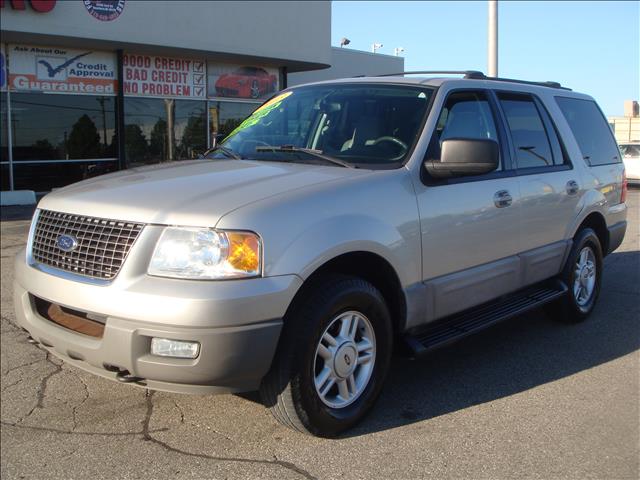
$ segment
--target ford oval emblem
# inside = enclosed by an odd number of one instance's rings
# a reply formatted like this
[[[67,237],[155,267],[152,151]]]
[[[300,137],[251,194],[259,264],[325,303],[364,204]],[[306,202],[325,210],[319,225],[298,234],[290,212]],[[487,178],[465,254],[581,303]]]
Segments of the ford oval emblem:
[[[57,241],[57,245],[62,251],[66,252],[70,252],[76,249],[78,245],[77,239],[71,235],[63,234],[58,237]]]

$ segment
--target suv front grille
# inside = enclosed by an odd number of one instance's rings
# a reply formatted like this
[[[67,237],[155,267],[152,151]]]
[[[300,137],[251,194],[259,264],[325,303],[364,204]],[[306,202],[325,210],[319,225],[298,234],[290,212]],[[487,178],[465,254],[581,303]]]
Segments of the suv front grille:
[[[31,253],[32,259],[39,263],[88,277],[105,280],[113,279],[118,273],[129,251],[143,228],[144,224],[84,216],[44,210],[40,210],[33,234]],[[75,246],[68,251],[62,249],[59,243],[60,236],[70,236],[75,242]],[[67,238],[68,243],[74,244]]]

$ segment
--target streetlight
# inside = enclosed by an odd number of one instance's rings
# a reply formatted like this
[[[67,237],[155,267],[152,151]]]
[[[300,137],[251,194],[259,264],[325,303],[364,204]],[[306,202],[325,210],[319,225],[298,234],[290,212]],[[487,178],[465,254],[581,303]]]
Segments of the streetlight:
[[[376,53],[377,50],[383,47],[383,44],[379,43],[374,43],[371,45],[371,49],[372,53]]]
[[[346,45],[350,44],[350,40],[348,38],[344,37],[341,39],[340,46],[341,48]]]
[[[487,46],[488,56],[488,75],[491,77],[498,77],[498,0],[488,0],[488,42]]]
[[[397,47],[395,48],[394,49],[394,55],[396,56],[400,56],[398,55],[406,50],[402,47]]]

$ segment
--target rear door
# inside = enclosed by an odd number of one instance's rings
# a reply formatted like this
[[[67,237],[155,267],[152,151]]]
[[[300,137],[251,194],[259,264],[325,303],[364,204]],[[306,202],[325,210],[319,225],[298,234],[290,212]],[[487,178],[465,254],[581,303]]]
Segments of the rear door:
[[[526,93],[498,92],[497,97],[508,131],[521,197],[521,212],[519,242],[519,249],[522,261],[523,283],[527,285],[554,276],[560,269],[568,244],[565,239],[567,228],[578,214],[580,197],[583,191],[582,180],[577,169],[574,169],[558,136],[557,130],[543,104],[534,95]]]

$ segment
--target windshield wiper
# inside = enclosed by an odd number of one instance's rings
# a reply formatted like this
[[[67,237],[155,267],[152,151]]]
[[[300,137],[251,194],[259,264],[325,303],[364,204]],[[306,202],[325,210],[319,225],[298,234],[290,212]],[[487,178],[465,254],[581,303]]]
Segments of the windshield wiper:
[[[282,145],[278,146],[256,146],[256,152],[282,152],[305,153],[318,159],[320,159],[333,164],[348,168],[356,168],[356,166],[337,158],[325,155],[321,150],[299,147],[292,145]]]
[[[217,145],[205,153],[204,157],[205,156],[216,151],[221,151],[226,157],[238,160],[242,160],[244,158],[235,152],[231,149],[225,146],[221,145]]]

